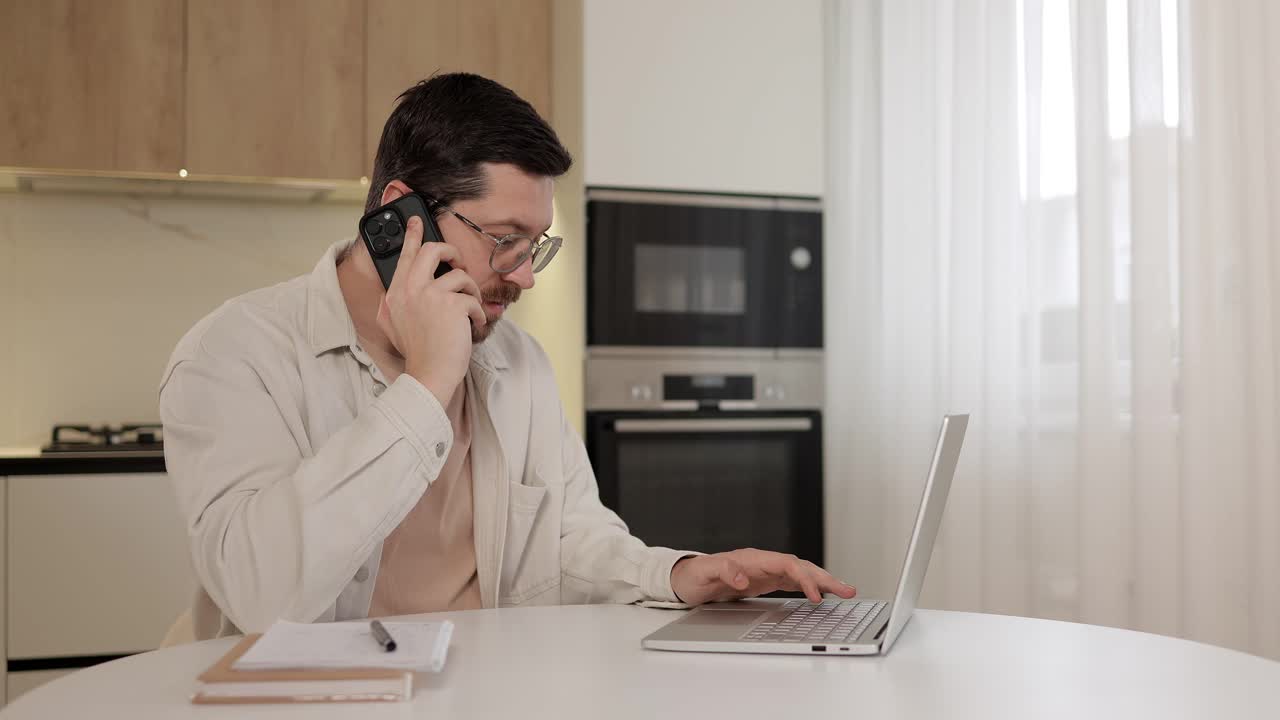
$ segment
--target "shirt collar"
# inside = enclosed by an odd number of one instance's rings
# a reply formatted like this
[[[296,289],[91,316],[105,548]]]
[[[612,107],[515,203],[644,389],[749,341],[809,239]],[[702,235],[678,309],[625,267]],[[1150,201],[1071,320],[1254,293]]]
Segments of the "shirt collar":
[[[337,258],[351,247],[355,240],[342,240],[331,245],[317,264],[308,279],[308,296],[307,300],[308,334],[311,347],[316,356],[337,348],[352,347],[357,344],[357,335],[338,281],[337,268]],[[497,338],[492,337],[473,348],[471,363],[489,371],[504,371],[509,369],[509,361]],[[497,328],[494,335],[501,333],[503,329]]]
[[[496,335],[502,332],[502,327],[498,326],[487,340],[473,347],[471,359],[472,364],[493,372],[504,371],[509,369],[508,359]]]
[[[308,334],[312,349],[317,356],[333,349],[356,345],[356,333],[338,281],[337,270],[337,257],[351,246],[354,241],[347,238],[331,245],[317,264],[308,279],[307,313],[308,321]]]

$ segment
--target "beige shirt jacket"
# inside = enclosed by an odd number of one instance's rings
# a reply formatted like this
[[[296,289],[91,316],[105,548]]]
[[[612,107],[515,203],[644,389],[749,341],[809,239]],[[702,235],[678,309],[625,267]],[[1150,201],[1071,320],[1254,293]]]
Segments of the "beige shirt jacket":
[[[263,630],[277,619],[306,622],[367,618],[384,540],[438,476],[453,442],[451,424],[436,398],[407,373],[388,385],[359,343],[338,283],[335,260],[350,241],[332,245],[311,274],[230,300],[193,327],[179,343],[163,375],[160,392],[166,464],[189,535],[193,567],[201,586],[192,610],[197,639]],[[474,350],[466,382],[476,401],[473,419],[474,535],[478,577],[483,607],[611,602],[672,605],[677,599],[670,586],[671,568],[679,558],[696,553],[645,546],[601,501],[583,443],[565,417],[549,360],[535,340],[506,320]]]

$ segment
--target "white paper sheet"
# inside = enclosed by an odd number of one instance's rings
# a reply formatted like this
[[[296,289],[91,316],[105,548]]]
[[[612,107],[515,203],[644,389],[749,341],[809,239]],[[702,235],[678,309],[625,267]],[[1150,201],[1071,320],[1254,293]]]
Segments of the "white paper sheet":
[[[328,623],[307,623],[277,622],[243,655],[232,666],[238,670],[259,670],[301,668],[385,668],[437,672],[443,669],[453,628],[453,622],[383,622],[384,626],[397,644],[395,651],[387,652],[374,638],[368,621]]]

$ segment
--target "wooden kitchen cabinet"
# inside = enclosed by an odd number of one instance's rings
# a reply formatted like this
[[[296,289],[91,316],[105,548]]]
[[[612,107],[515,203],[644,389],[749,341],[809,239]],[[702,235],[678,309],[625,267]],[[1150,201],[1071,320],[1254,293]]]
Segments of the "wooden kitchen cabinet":
[[[363,145],[364,121],[364,52],[366,17],[366,0],[187,0],[186,161],[190,173],[259,177],[354,179],[366,174]]]
[[[173,0],[3,0],[0,11],[0,166],[116,171],[177,173],[182,159],[184,6]]]
[[[489,77],[507,86],[532,104],[544,118],[551,118],[551,1],[543,0],[368,0],[368,16],[365,71],[366,95],[367,164],[371,168],[383,127],[399,94],[418,81],[438,72],[468,71]]]
[[[195,177],[213,175],[259,178],[355,179],[370,174],[382,127],[400,92],[438,71],[469,71],[488,76],[512,88],[549,119],[551,107],[551,0],[1,0],[0,5],[0,167],[41,168],[171,174],[184,167]]]

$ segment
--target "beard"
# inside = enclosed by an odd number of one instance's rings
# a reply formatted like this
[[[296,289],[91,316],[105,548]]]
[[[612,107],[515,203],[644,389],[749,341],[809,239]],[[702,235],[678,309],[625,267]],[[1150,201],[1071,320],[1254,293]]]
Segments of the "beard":
[[[483,303],[496,303],[508,307],[518,301],[522,291],[520,287],[513,283],[499,281],[499,285],[481,290],[481,298]],[[486,312],[487,323],[482,327],[472,326],[471,331],[473,344],[479,344],[489,337],[497,323],[501,321],[501,317],[489,317]]]

